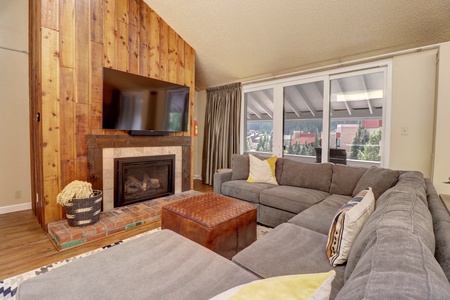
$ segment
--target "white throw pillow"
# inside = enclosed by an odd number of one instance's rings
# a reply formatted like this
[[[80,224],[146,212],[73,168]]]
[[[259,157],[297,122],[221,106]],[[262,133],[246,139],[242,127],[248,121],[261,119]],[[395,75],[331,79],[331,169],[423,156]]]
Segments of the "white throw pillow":
[[[277,156],[272,157],[266,160],[261,160],[253,155],[249,154],[249,158],[250,166],[249,176],[247,180],[249,182],[258,182],[269,183],[278,185],[276,180],[275,171]]]
[[[306,274],[280,276],[258,280],[232,288],[210,299],[211,300],[226,300],[224,299],[235,300],[253,299],[264,300],[288,300],[292,299],[299,300],[328,300],[331,292],[331,285],[336,273],[332,270],[326,273]]]
[[[346,262],[351,248],[354,241],[369,217],[373,213],[375,206],[375,198],[370,186],[368,190],[364,190],[359,193],[346,204],[341,207],[335,216],[333,220],[329,231],[327,247],[326,246],[327,255],[333,267]]]

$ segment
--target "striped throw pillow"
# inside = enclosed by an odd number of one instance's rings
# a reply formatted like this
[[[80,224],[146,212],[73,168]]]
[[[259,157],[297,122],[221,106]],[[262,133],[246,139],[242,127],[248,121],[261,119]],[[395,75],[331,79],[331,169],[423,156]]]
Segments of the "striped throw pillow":
[[[364,190],[359,193],[346,204],[339,209],[332,222],[328,236],[328,242],[326,248],[326,253],[331,265],[334,267],[346,262],[352,245],[354,241],[369,217],[373,213],[375,206],[375,198],[371,188],[370,187],[366,190]]]

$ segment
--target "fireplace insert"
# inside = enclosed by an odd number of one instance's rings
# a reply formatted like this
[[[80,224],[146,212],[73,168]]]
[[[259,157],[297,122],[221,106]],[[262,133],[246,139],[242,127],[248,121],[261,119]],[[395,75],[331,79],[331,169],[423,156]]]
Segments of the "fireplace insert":
[[[126,158],[118,158],[114,159],[115,165],[115,182],[114,187],[115,193],[114,206],[117,207],[131,204],[156,198],[170,195],[174,193],[175,177],[175,155],[159,155],[157,156],[134,157]]]

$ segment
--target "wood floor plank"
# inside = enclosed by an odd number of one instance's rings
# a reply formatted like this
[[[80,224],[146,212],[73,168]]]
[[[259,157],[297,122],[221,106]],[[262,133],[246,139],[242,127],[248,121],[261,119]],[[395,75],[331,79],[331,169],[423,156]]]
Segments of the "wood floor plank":
[[[48,237],[42,230],[36,218],[31,210],[22,211],[0,215],[0,280],[8,278],[49,264],[81,254],[116,242],[153,229],[159,226],[159,222],[151,224],[147,224],[94,241],[87,244],[75,247],[59,252],[55,248]],[[200,180],[194,180],[194,190],[206,193],[213,192],[213,187],[208,185],[203,184]]]

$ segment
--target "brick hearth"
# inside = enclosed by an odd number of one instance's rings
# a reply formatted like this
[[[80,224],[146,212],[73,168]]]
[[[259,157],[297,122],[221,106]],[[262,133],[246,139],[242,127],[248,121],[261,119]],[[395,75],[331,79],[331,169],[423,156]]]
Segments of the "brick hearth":
[[[116,208],[100,214],[100,219],[96,224],[80,227],[70,227],[66,219],[61,220],[54,222],[48,223],[48,235],[57,249],[61,250],[93,241],[115,233],[133,228],[140,225],[152,223],[160,222],[161,210],[162,206],[168,203],[201,194],[202,193],[192,190],[173,195]]]

